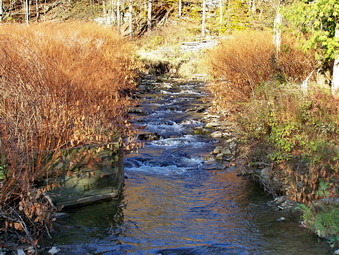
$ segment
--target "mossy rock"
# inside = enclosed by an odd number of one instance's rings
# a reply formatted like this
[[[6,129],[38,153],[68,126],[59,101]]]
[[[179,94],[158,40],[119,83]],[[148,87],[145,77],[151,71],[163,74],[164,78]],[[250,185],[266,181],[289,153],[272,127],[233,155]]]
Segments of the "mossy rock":
[[[123,159],[121,144],[116,143],[111,146],[85,146],[80,148],[72,149],[64,152],[61,159],[53,166],[57,169],[52,169],[52,171],[57,170],[59,174],[53,178],[45,181],[46,185],[51,184],[57,186],[52,191],[48,192],[53,201],[58,207],[62,206],[66,207],[73,206],[77,206],[110,198],[111,199],[117,198],[120,194],[124,178]]]

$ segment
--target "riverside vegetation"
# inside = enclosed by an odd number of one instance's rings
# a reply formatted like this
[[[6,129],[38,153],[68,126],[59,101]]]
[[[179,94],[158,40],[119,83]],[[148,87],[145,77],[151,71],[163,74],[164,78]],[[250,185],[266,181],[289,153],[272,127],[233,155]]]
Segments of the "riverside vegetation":
[[[55,209],[45,191],[53,188],[53,184],[43,188],[37,186],[37,180],[57,174],[52,167],[53,163],[63,159],[60,151],[84,145],[106,144],[116,141],[120,138],[129,136],[132,131],[127,121],[127,109],[134,104],[128,96],[135,87],[135,81],[137,64],[133,56],[133,48],[114,29],[88,23],[73,23],[57,24],[20,25],[0,25],[0,109],[1,155],[0,178],[0,223],[2,230],[1,239],[13,240],[12,229],[20,242],[27,242],[35,246],[43,233],[48,232],[54,219],[53,213]]]
[[[209,54],[208,64],[214,83],[209,87],[214,99],[214,110],[237,124],[242,144],[240,157],[245,158],[251,167],[258,164],[271,166],[261,171],[260,178],[265,188],[274,195],[287,194],[291,200],[299,202],[305,224],[320,236],[330,238],[332,244],[338,243],[338,204],[335,199],[338,195],[338,120],[339,108],[338,99],[330,95],[329,87],[316,85],[314,69],[331,67],[338,44],[333,34],[337,21],[337,3],[333,0],[319,0],[316,7],[310,7],[309,1],[299,1],[283,14],[290,19],[289,34],[298,34],[309,43],[300,44],[291,36],[285,35],[278,55],[273,45],[270,29],[276,10],[272,7],[275,1],[250,1],[230,0],[227,7],[222,5],[220,11],[212,4],[208,5],[209,21],[203,31],[210,35],[231,35]],[[0,26],[0,132],[1,136],[0,153],[0,210],[1,238],[8,239],[18,235],[20,241],[36,246],[42,234],[48,232],[54,219],[53,213],[56,209],[44,192],[54,188],[52,184],[43,189],[36,185],[40,179],[55,173],[51,167],[60,157],[60,151],[83,145],[112,143],[122,137],[130,137],[133,131],[127,121],[127,110],[134,104],[130,96],[134,89],[139,65],[134,59],[134,49],[116,30],[89,23],[56,23],[25,25],[5,24]],[[149,34],[144,41],[139,41],[146,49],[160,46],[167,43],[176,45],[173,52],[156,52],[156,61],[161,64],[165,56],[170,67],[176,70],[176,74],[189,77],[203,66],[195,58],[207,58],[199,54],[190,53],[182,57],[178,41],[192,39],[200,32],[201,6],[194,2],[185,3],[177,14],[176,2],[171,1],[164,4],[157,2],[153,7],[153,18],[147,19],[147,4],[131,8],[140,16],[133,16],[133,35]],[[126,32],[128,24],[127,0],[119,7],[120,1],[109,3],[77,1],[47,1],[43,7],[36,1],[37,13],[29,13],[35,8],[26,8],[27,22],[35,17],[37,21],[42,18],[67,20],[72,19],[91,20],[103,13],[103,18],[108,18]],[[8,22],[23,20],[24,12],[18,13],[25,6],[11,5],[12,1],[0,1],[4,8],[3,21]],[[159,24],[164,24],[170,16],[173,20],[170,32],[147,31]],[[301,91],[299,85],[312,73],[308,93]],[[234,30],[247,30],[240,34]],[[126,148],[136,146],[131,142]],[[223,20],[223,12],[229,14]],[[262,31],[250,32],[246,29]]]
[[[303,211],[303,217],[304,224],[320,236],[328,238],[333,245],[338,242],[339,226],[338,207],[338,191],[339,163],[338,132],[339,101],[331,95],[329,87],[320,86],[312,81],[307,94],[300,89],[300,85],[311,72],[316,64],[316,59],[309,53],[304,53],[294,40],[286,36],[283,40],[281,50],[277,55],[269,32],[237,33],[233,39],[222,42],[219,47],[212,51],[209,60],[210,72],[216,81],[209,87],[214,96],[216,112],[226,112],[224,118],[233,119],[238,128],[240,140],[242,144],[240,155],[255,172],[257,163],[267,167],[259,177],[266,190],[275,195],[286,195],[292,200],[300,203],[299,209]]]

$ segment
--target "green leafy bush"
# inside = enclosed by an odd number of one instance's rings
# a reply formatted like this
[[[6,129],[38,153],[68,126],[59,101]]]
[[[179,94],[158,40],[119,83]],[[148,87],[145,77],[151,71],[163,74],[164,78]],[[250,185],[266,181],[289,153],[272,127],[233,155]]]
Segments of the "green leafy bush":
[[[298,207],[303,213],[302,217],[303,223],[320,237],[326,237],[334,244],[339,241],[339,215],[338,213],[339,209],[339,205],[333,204],[322,204],[320,205],[316,203],[315,204],[308,206],[301,204]]]
[[[339,3],[335,0],[319,0],[315,1],[299,0],[290,5],[287,6],[284,11],[285,16],[289,22],[286,27],[291,31],[303,41],[303,47],[306,52],[313,48],[316,57],[324,64],[328,64],[329,61],[333,59],[339,47],[339,42],[337,38],[335,38],[335,30],[337,25],[339,14]]]

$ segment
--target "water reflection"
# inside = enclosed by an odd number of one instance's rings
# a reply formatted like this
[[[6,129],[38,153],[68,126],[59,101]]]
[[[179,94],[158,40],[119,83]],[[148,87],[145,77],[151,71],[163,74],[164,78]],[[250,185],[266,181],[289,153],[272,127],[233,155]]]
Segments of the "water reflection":
[[[289,219],[285,213],[278,213],[266,205],[267,197],[249,183],[226,171],[211,171],[203,174],[190,175],[190,182],[183,176],[169,176],[137,174],[127,180],[123,198],[119,201],[104,202],[94,206],[89,206],[67,211],[71,215],[62,221],[63,231],[59,232],[55,240],[63,248],[64,254],[131,254],[330,254],[330,250],[324,242],[318,243],[307,233],[300,229],[294,221],[276,222],[277,218],[281,215]]]
[[[67,211],[70,216],[58,221],[60,225],[55,230],[53,242],[62,249],[61,254],[183,254],[308,254],[331,254],[330,249],[325,242],[316,240],[308,233],[301,229],[291,216],[283,212],[277,212],[266,204],[269,198],[251,183],[236,176],[234,172],[226,170],[217,162],[210,159],[209,153],[215,146],[215,141],[205,136],[193,136],[191,129],[201,123],[202,113],[191,114],[187,109],[201,105],[201,99],[197,97],[201,84],[184,84],[184,92],[180,94],[180,86],[169,83],[162,89],[169,93],[144,95],[145,100],[142,105],[144,111],[152,114],[136,118],[136,123],[143,126],[147,124],[146,132],[157,132],[163,137],[158,141],[149,142],[138,153],[128,155],[125,161],[126,180],[122,199],[79,208]],[[286,218],[285,222],[275,221],[282,216]],[[169,105],[176,105],[172,113]]]

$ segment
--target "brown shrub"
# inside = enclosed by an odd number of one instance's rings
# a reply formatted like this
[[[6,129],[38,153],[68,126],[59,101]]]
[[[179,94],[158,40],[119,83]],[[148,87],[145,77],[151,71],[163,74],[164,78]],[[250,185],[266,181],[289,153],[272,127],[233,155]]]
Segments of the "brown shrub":
[[[304,54],[301,50],[297,48],[294,41],[288,37],[284,38],[281,52],[276,59],[274,46],[272,42],[272,34],[269,32],[250,32],[246,31],[234,35],[233,38],[224,40],[217,48],[211,51],[208,59],[209,73],[215,81],[210,87],[216,101],[217,107],[233,111],[238,111],[244,103],[248,101],[255,91],[262,83],[275,79],[282,81],[303,81],[312,70],[315,61],[310,57]]]
[[[283,81],[290,82],[298,82],[300,83],[306,79],[308,75],[310,75],[312,71],[317,68],[317,63],[312,53],[306,54],[302,50],[298,45],[297,41],[287,35],[283,37],[283,40],[280,53],[278,58],[277,63],[278,70]]]
[[[15,220],[23,219],[20,224],[29,223],[33,230],[32,236],[37,236],[45,230],[44,225],[49,221],[41,216],[41,208],[45,208],[46,201],[39,204],[38,196],[29,195],[39,191],[32,191],[32,186],[37,178],[47,175],[45,164],[53,151],[57,155],[58,150],[86,144],[97,144],[108,143],[129,132],[126,122],[126,111],[132,103],[126,96],[134,87],[135,63],[133,59],[131,46],[124,42],[116,31],[93,24],[67,23],[65,24],[43,24],[26,26],[18,25],[8,25],[0,26],[0,125],[1,145],[0,149],[2,173],[0,203],[7,211],[11,208],[17,212],[14,219],[2,217],[0,220],[13,225]],[[38,211],[30,211],[30,205],[35,203]],[[41,223],[41,227],[37,230],[33,222]]]
[[[231,39],[226,39],[214,50],[210,52],[208,65],[210,66],[210,74],[215,80],[221,80],[211,87],[211,90],[214,95],[218,105],[223,108],[223,107],[235,109],[240,103],[245,102],[249,99],[254,90],[260,83],[271,79],[274,74],[274,68],[272,64],[273,46],[270,34],[267,32],[242,32],[237,34]]]

